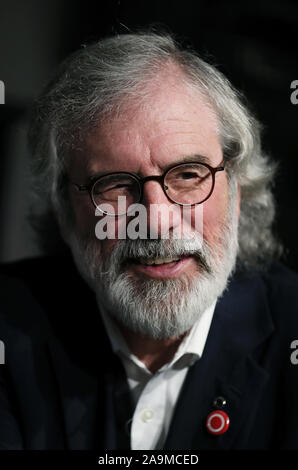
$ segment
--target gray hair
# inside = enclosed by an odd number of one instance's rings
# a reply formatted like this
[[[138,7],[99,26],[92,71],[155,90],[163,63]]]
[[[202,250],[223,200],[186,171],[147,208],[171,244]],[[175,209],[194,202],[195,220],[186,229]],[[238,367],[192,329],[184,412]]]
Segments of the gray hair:
[[[240,95],[217,69],[203,60],[191,49],[182,47],[167,33],[145,33],[125,34],[107,38],[83,47],[64,61],[36,104],[29,133],[29,140],[32,156],[32,168],[35,196],[40,198],[46,206],[43,212],[54,210],[60,221],[71,219],[71,213],[65,192],[66,159],[77,146],[83,145],[84,139],[103,119],[122,112],[127,104],[146,99],[144,92],[161,72],[169,70],[174,65],[187,85],[196,90],[207,99],[217,116],[224,158],[229,177],[237,180],[241,188],[241,210],[239,224],[239,243],[238,262],[244,268],[263,267],[281,252],[281,248],[272,231],[275,213],[275,206],[271,188],[277,165],[262,152],[260,138],[260,125],[244,105]]]

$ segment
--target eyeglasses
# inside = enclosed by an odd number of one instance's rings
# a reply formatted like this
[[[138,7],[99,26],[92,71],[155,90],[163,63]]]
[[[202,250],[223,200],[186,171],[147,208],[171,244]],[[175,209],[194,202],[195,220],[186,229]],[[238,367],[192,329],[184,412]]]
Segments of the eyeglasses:
[[[104,175],[92,181],[87,185],[80,185],[72,182],[78,191],[88,191],[92,202],[97,209],[106,214],[115,216],[124,215],[129,213],[129,207],[133,204],[140,203],[143,197],[143,192],[144,184],[150,180],[159,182],[167,198],[174,203],[183,206],[193,206],[205,202],[212,194],[215,184],[215,174],[219,171],[224,171],[223,160],[219,166],[215,168],[205,163],[191,162],[178,164],[170,167],[161,175],[154,175],[141,178],[135,174],[127,172],[115,172]],[[122,212],[118,214],[118,198],[122,196],[127,208],[121,206]],[[104,204],[110,204],[114,212],[108,212],[99,207]]]

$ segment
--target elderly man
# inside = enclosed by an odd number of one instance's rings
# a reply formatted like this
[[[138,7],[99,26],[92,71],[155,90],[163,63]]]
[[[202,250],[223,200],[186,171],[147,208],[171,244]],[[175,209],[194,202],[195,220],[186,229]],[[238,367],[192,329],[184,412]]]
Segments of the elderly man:
[[[45,212],[54,214],[68,252],[57,256],[20,262],[3,268],[3,289],[0,319],[0,336],[5,346],[5,365],[1,366],[0,414],[0,449],[253,449],[298,448],[297,412],[298,370],[291,359],[292,347],[298,337],[297,302],[298,277],[277,262],[280,248],[272,233],[274,205],[271,189],[275,166],[262,152],[258,124],[243,105],[237,93],[222,74],[191,51],[180,47],[168,34],[147,33],[115,36],[84,47],[65,61],[37,103],[30,133],[35,194],[41,198]]]

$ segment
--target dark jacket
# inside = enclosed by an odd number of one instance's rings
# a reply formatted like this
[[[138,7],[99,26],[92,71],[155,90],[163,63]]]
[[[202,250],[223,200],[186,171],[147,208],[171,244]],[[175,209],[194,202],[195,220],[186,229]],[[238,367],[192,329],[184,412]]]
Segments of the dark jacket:
[[[123,367],[113,354],[99,314],[94,295],[80,278],[69,257],[53,257],[20,262],[2,268],[0,288],[0,339],[5,343],[5,364],[0,366],[0,449],[124,449],[129,447],[129,439],[125,424],[133,412],[128,397],[128,390]],[[291,343],[298,338],[298,276],[280,264],[263,273],[237,274],[217,304],[202,358],[190,368],[181,391],[164,448],[168,450],[239,449],[298,449],[298,366],[291,362]],[[230,426],[226,433],[216,437],[206,431],[206,417],[214,408],[213,401],[219,395],[226,399],[224,410],[230,418]]]

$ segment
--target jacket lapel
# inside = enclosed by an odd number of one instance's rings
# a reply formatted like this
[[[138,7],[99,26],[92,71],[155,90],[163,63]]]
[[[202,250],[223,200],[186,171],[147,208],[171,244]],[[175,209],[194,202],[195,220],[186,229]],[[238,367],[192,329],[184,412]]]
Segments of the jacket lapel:
[[[90,372],[74,363],[70,357],[68,357],[64,349],[55,341],[50,341],[49,347],[58,383],[65,433],[66,448],[78,450],[91,449],[94,447],[94,441],[96,434],[96,418],[98,403],[98,377]]]
[[[59,392],[65,431],[65,440],[68,449],[86,450],[101,447],[103,423],[103,415],[106,411],[104,402],[106,394],[105,389],[105,375],[114,359],[109,341],[105,333],[105,329],[100,317],[94,294],[90,290],[75,273],[68,276],[71,280],[64,289],[58,311],[53,305],[48,316],[53,332],[48,344],[54,370],[56,375]]]
[[[251,429],[258,403],[264,387],[268,379],[268,373],[258,364],[257,355],[257,347],[265,341],[274,329],[266,299],[265,287],[260,278],[238,279],[233,280],[224,295],[218,302],[202,358],[190,369],[180,394],[164,449],[231,449],[237,444],[237,448],[244,446]],[[228,415],[230,419],[230,427],[224,434],[215,436],[207,432],[206,425],[206,419],[209,413],[216,409],[213,404],[214,399],[219,396],[223,396],[227,403],[223,409]]]
[[[63,416],[67,448],[77,450],[104,449],[108,450],[119,449],[129,449],[129,437],[125,430],[125,425],[132,413],[128,386],[124,369],[119,359],[115,356],[110,348],[105,348],[105,352],[97,355],[97,371],[93,372],[89,369],[73,362],[65,353],[65,349],[60,347],[56,342],[51,342],[49,346],[58,380]]]

